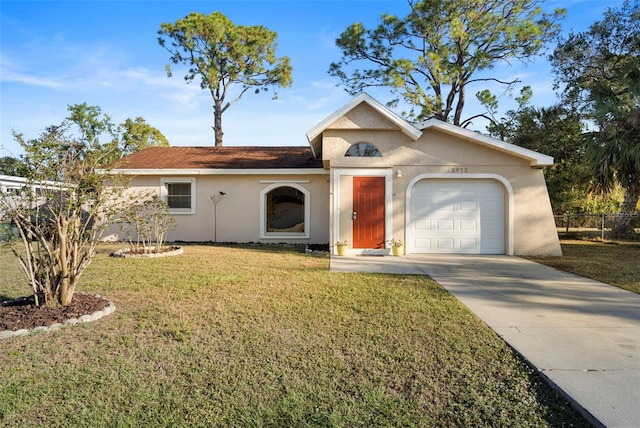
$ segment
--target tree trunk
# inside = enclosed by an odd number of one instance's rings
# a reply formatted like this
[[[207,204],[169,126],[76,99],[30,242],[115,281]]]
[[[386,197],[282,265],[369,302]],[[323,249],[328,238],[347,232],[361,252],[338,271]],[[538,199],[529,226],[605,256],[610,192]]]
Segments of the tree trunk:
[[[68,280],[65,280],[61,286],[60,293],[60,304],[63,306],[68,306],[71,302],[73,297],[73,293],[71,289],[70,284]]]
[[[223,146],[223,142],[222,119],[222,110],[221,106],[217,102],[214,106],[214,124],[213,128],[215,133],[215,146],[218,147]]]
[[[458,97],[458,100],[455,111],[454,116],[453,124],[457,126],[460,126],[461,122],[461,117],[465,100],[464,89],[463,86],[460,90]]]
[[[615,219],[610,236],[617,239],[629,237],[635,233],[631,225],[633,217],[631,216],[636,213],[636,209],[638,202],[640,199],[640,181],[636,181],[625,189],[625,195],[621,209],[620,215]]]
[[[68,235],[69,233],[70,221],[64,217],[59,220],[58,235],[59,243],[58,258],[59,278],[53,278],[51,279],[61,281],[57,285],[59,288],[59,304],[63,306],[68,306],[71,301],[72,293],[69,293],[70,277],[72,268],[71,267],[72,260],[70,260]]]
[[[60,304],[57,298],[56,294],[49,290],[47,290],[43,293],[44,297],[44,305],[48,307],[54,308],[60,306]]]

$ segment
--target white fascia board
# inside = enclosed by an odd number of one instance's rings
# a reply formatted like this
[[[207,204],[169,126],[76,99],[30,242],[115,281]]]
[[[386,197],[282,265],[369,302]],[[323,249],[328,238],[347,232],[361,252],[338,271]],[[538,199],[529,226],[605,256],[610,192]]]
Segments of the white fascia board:
[[[59,182],[47,180],[31,180],[27,178],[23,177],[4,175],[0,175],[0,183],[4,185],[27,185],[27,184],[44,188],[53,189],[63,189],[75,187],[76,185]]]
[[[191,175],[189,176],[198,175],[329,175],[329,171],[321,168],[312,168],[308,169],[115,169],[107,171],[112,174],[135,175],[142,176],[147,175]]]
[[[338,119],[343,116],[363,102],[365,102],[375,110],[391,122],[398,126],[403,133],[415,141],[422,135],[422,131],[417,128],[393,112],[366,93],[361,93],[341,108],[336,111],[311,129],[305,133],[310,144],[329,126]]]
[[[5,182],[27,183],[28,179],[24,177],[13,176],[7,175],[0,175],[0,181]]]
[[[435,119],[429,119],[417,125],[420,129],[424,130],[429,128],[433,128],[441,130],[450,134],[456,135],[464,138],[515,156],[529,160],[531,167],[539,167],[550,166],[554,164],[554,158],[550,156],[503,141],[445,122]]]

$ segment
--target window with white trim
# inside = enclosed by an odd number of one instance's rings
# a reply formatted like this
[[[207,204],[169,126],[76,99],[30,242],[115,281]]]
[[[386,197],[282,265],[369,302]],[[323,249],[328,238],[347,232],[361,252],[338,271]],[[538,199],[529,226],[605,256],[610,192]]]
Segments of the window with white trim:
[[[291,183],[285,184],[274,184],[268,187],[261,192],[261,234],[263,238],[276,237],[298,237],[302,238],[309,237],[309,217],[310,213],[309,202],[309,192],[303,187],[297,184]]]
[[[191,178],[163,178],[161,181],[161,195],[163,200],[167,203],[170,213],[181,214],[191,214],[195,213],[195,179]]]

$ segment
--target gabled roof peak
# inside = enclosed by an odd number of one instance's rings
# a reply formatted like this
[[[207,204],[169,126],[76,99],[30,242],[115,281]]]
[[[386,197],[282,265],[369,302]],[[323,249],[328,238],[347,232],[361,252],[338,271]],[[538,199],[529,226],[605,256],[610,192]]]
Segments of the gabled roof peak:
[[[333,113],[311,129],[306,134],[307,138],[316,156],[319,154],[321,134],[333,123],[340,118],[344,116],[364,102],[382,116],[398,127],[400,131],[415,141],[421,136],[422,132],[413,125],[395,113],[366,93],[362,92],[345,105]]]

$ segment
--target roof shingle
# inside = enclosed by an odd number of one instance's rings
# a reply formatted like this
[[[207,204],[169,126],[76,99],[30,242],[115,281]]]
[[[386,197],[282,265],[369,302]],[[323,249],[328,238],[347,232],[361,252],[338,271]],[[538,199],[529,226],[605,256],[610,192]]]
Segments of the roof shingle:
[[[175,147],[150,147],[134,153],[119,160],[111,167],[115,169],[277,169],[322,168],[322,162],[314,158],[311,147],[297,146],[262,147],[255,146],[245,147]]]

